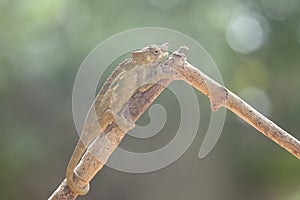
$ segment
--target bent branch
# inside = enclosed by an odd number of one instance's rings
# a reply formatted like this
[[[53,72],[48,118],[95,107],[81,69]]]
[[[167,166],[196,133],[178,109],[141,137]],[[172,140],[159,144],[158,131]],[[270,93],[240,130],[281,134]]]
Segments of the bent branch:
[[[186,56],[188,49],[185,47],[181,47],[169,57],[169,59],[161,66],[164,71],[168,73],[173,74],[173,78],[161,80],[150,88],[144,92],[136,91],[127,104],[123,108],[121,112],[125,117],[135,122],[166,87],[172,80],[183,80],[210,98],[212,110],[216,110],[222,106],[227,108],[239,116],[259,131],[298,158],[300,160],[300,142],[295,138],[268,119],[261,114],[237,96],[223,86],[216,82],[186,61]],[[118,146],[126,133],[121,130],[115,123],[111,123],[106,129],[89,147],[79,163],[75,169],[76,173],[81,177],[88,182],[84,182],[75,178],[74,183],[81,188],[85,187],[88,183],[103,166],[111,154]],[[65,178],[55,192],[49,198],[49,200],[74,200],[79,195],[70,190]]]

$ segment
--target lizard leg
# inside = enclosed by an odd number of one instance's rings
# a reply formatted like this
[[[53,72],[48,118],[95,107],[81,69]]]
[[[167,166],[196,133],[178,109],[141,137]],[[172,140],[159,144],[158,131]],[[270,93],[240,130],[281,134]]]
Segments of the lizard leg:
[[[74,192],[78,193],[80,195],[85,195],[89,192],[90,186],[89,182],[84,188],[79,188],[74,182],[73,178],[71,179],[67,179],[67,183],[71,190]],[[75,173],[74,173],[77,178],[78,176],[79,180],[81,178]]]
[[[118,114],[112,110],[110,109],[108,109],[101,118],[99,122],[100,127],[104,129],[105,131],[105,129],[111,122],[115,122],[121,130],[126,131],[131,129],[135,127],[134,123],[130,123],[126,118]]]
[[[109,125],[113,122],[115,121],[114,118],[114,113],[110,110],[106,110],[105,112],[98,121],[99,121],[99,125],[102,130],[104,131],[108,125]]]

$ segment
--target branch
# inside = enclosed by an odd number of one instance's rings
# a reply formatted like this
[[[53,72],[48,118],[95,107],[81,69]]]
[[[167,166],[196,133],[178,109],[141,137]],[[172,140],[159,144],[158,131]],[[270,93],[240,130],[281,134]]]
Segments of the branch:
[[[161,67],[164,72],[172,74],[173,78],[161,80],[150,88],[144,92],[136,91],[127,104],[123,108],[120,113],[126,117],[132,119],[134,123],[144,112],[165,88],[168,84],[174,80],[183,80],[210,98],[212,110],[216,110],[220,107],[224,106],[239,116],[259,131],[288,151],[300,160],[300,142],[295,138],[258,112],[244,101],[227,89],[213,80],[205,74],[186,61],[186,56],[188,49],[185,47],[181,47],[169,57],[169,58]],[[115,123],[111,123],[106,129],[89,147],[74,171],[83,179],[79,180],[75,175],[74,182],[81,188],[85,187],[88,183],[104,165],[109,157],[121,142],[126,133],[121,130]],[[65,179],[48,200],[73,200],[79,195],[70,190]]]
[[[78,165],[75,169],[76,173],[83,179],[88,181],[84,182],[80,180],[74,175],[74,182],[81,188],[85,187],[88,183],[96,174],[103,166],[111,154],[120,143],[125,134],[114,122],[108,126],[102,135],[99,136],[90,146],[87,150],[82,159]],[[129,117],[135,122],[145,111],[158,96],[172,80],[161,80],[156,84],[146,91],[144,92],[137,91],[132,97],[128,103],[123,108],[130,108],[121,110],[121,112],[124,116]],[[71,200],[75,199],[79,195],[70,190],[70,189],[66,183],[66,179],[65,178],[57,189],[49,198],[49,200]]]
[[[257,111],[252,107],[232,92],[223,86],[219,84],[210,78],[205,74],[187,62],[183,68],[178,68],[178,71],[182,74],[182,79],[206,95],[207,95],[211,102],[212,110],[215,110],[222,106],[230,110],[236,114],[249,124],[269,138],[296,157],[300,160],[300,142],[294,137]]]

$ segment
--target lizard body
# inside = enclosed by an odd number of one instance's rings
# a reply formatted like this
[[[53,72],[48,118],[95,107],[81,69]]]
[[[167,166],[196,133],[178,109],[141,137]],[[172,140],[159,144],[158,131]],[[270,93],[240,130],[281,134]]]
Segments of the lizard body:
[[[86,194],[89,190],[89,183],[85,188],[80,188],[75,185],[73,181],[73,176],[76,176],[80,180],[87,183],[87,180],[84,180],[74,172],[75,168],[82,156],[94,139],[104,132],[108,125],[114,122],[117,124],[122,131],[126,132],[134,127],[134,123],[130,120],[119,114],[119,113],[124,106],[129,100],[136,90],[145,91],[159,80],[169,75],[162,72],[160,67],[157,67],[162,61],[168,57],[168,44],[164,44],[160,46],[154,45],[149,46],[137,51],[132,52],[131,57],[120,64],[109,77],[96,97],[87,115],[84,125],[82,133],[67,167],[66,176],[68,185],[72,190],[80,195]]]

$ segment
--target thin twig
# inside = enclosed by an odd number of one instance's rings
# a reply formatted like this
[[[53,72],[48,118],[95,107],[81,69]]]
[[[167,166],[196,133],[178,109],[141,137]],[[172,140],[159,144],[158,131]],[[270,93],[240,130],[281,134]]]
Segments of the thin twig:
[[[88,181],[85,182],[81,181],[75,175],[74,181],[78,186],[82,188],[86,186],[89,182],[103,166],[111,154],[120,143],[125,134],[114,122],[110,125],[109,125],[102,135],[97,138],[90,146],[87,150],[82,159],[75,169],[76,173],[83,179]],[[144,92],[136,92],[125,107],[129,108],[121,111],[125,116],[129,116],[135,122],[145,111],[158,96],[172,80],[162,80]],[[71,200],[75,199],[79,195],[70,190],[70,189],[66,183],[66,179],[65,178],[57,189],[51,196],[48,200]]]
[[[222,106],[227,108],[236,114],[256,129],[272,140],[286,150],[299,159],[300,159],[300,143],[297,139],[261,114],[248,104],[236,95],[226,88],[213,80],[205,74],[187,62],[185,68],[178,68],[184,80],[191,85],[208,96],[211,101],[211,106],[213,110],[215,110]]]
[[[220,107],[224,106],[232,111],[265,135],[288,151],[299,159],[300,159],[300,142],[295,138],[258,112],[244,101],[227,89],[213,80],[205,74],[186,61],[187,47],[181,47],[177,52],[173,53],[165,63],[161,66],[163,71],[174,75],[173,79],[165,79],[160,81],[149,89],[143,92],[137,91],[132,97],[121,112],[124,116],[131,119],[135,122],[144,112],[164,89],[168,84],[174,80],[182,80],[193,86],[198,90],[207,95],[211,102],[212,110],[216,110]],[[106,129],[89,147],[75,170],[76,172],[85,182],[74,177],[74,182],[81,188],[85,187],[88,183],[103,166],[111,154],[120,143],[125,134],[115,123],[111,123]],[[76,198],[78,194],[72,192],[66,183],[64,179],[57,189],[48,200],[72,200]]]

